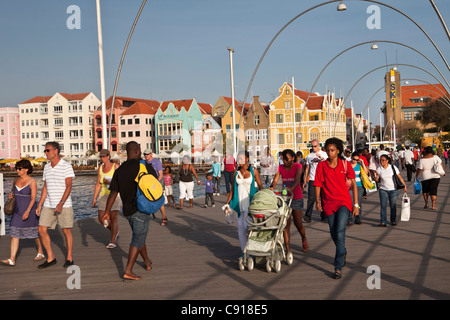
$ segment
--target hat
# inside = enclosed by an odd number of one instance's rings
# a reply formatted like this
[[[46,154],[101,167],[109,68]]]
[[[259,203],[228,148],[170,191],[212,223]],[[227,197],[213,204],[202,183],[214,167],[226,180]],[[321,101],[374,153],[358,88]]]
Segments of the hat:
[[[109,156],[110,154],[109,150],[105,149],[102,149],[100,152],[99,156],[102,157]]]
[[[144,156],[145,154],[149,154],[153,153],[152,149],[148,148],[144,150]]]

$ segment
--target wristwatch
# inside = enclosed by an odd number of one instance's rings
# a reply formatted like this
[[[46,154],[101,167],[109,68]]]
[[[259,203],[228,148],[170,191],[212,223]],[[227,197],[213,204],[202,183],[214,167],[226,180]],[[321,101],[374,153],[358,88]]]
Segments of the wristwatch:
[[[356,208],[360,208],[359,204],[354,204],[355,209]]]

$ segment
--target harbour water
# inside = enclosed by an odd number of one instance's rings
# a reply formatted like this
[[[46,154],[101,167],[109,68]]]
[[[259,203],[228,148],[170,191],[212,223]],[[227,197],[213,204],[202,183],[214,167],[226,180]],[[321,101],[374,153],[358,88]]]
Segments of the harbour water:
[[[76,175],[73,181],[73,188],[71,193],[74,211],[74,219],[77,220],[88,218],[97,217],[97,207],[92,207],[92,203],[95,185],[97,176],[93,174],[91,175]],[[11,190],[14,177],[4,177],[5,202],[7,198],[7,193]],[[205,186],[194,184],[194,198],[205,196]],[[36,180],[38,188],[38,195],[37,197],[39,200],[43,185],[43,181],[41,176],[33,176]],[[179,188],[178,184],[174,184],[173,189],[174,197],[177,202],[179,202]],[[5,223],[6,233],[9,234],[9,223],[10,217],[5,215]],[[205,178],[205,175],[199,174],[200,181],[204,182]],[[222,179],[222,192],[225,190],[224,179]]]

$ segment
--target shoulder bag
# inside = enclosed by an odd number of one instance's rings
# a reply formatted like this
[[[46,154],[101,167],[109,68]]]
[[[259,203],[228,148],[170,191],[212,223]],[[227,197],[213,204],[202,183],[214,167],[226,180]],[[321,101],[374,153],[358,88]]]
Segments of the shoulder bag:
[[[352,183],[351,178],[350,180],[347,176],[347,166],[348,161],[346,160],[342,160],[344,165],[345,174],[346,184],[347,189],[349,189],[349,191],[352,187]]]
[[[392,164],[391,166],[393,171],[393,178],[394,186],[396,190],[403,189],[405,188],[405,186],[402,182],[395,170],[395,168]]]
[[[433,169],[435,172],[436,173],[442,176],[445,175],[445,172],[443,168],[442,167],[441,163],[436,158],[436,156],[435,155]]]
[[[13,198],[8,199],[4,206],[4,213],[7,215],[11,215],[14,213],[15,207],[15,200],[14,190],[17,179],[17,178],[13,181],[11,192],[13,196],[11,197]]]

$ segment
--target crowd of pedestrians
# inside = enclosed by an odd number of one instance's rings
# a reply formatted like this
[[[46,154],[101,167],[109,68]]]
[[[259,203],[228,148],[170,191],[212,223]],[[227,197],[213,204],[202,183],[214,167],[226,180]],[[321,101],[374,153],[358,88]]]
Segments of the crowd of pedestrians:
[[[115,249],[119,233],[118,214],[120,209],[129,222],[132,232],[132,236],[127,264],[123,278],[133,280],[141,279],[132,270],[138,256],[142,255],[147,271],[153,267],[145,244],[150,216],[138,211],[135,200],[136,196],[135,179],[139,171],[139,166],[143,157],[148,172],[156,177],[163,186],[169,208],[184,209],[184,199],[189,200],[188,209],[193,208],[194,190],[195,183],[204,187],[205,202],[203,207],[215,207],[214,197],[221,194],[221,176],[225,176],[226,205],[237,214],[237,223],[240,246],[244,250],[248,235],[247,224],[245,217],[254,194],[264,188],[275,189],[281,177],[282,184],[294,195],[291,204],[293,222],[301,237],[303,251],[308,253],[309,247],[304,224],[311,222],[314,208],[319,212],[321,221],[328,221],[331,238],[336,248],[334,262],[334,279],[342,278],[342,269],[346,263],[347,249],[345,245],[346,227],[355,224],[362,224],[362,207],[368,193],[361,180],[364,172],[376,185],[380,200],[380,227],[387,227],[387,210],[389,206],[391,225],[395,226],[397,217],[396,205],[400,189],[407,193],[407,186],[400,174],[400,170],[406,170],[407,181],[417,179],[421,182],[425,208],[429,208],[431,199],[431,209],[436,210],[437,191],[441,175],[436,172],[436,166],[441,166],[445,172],[445,165],[450,164],[448,150],[441,150],[436,153],[430,146],[420,150],[408,146],[399,150],[391,150],[381,145],[379,150],[365,150],[360,151],[345,149],[342,141],[336,138],[329,138],[322,147],[318,140],[311,140],[311,149],[305,159],[302,153],[287,149],[281,152],[278,166],[268,147],[263,151],[259,170],[250,163],[250,156],[247,151],[239,152],[236,159],[229,153],[222,159],[215,156],[205,178],[202,182],[189,156],[184,156],[174,175],[172,166],[164,166],[151,149],[145,149],[142,156],[139,144],[133,141],[126,145],[127,160],[120,165],[112,162],[109,150],[100,150],[100,162],[93,194],[92,206],[98,208],[98,221],[111,232],[107,249]],[[16,166],[18,176],[13,183],[13,189],[8,197],[16,196],[16,208],[11,220],[11,250],[9,258],[0,261],[3,265],[14,266],[20,239],[35,239],[37,250],[36,260],[44,260],[39,269],[47,268],[57,263],[53,253],[48,228],[54,229],[58,222],[66,241],[67,252],[64,268],[74,265],[72,230],[74,216],[71,197],[72,180],[75,175],[71,165],[61,158],[59,143],[50,141],[44,148],[49,163],[44,167],[43,178],[44,185],[39,198],[35,180],[30,175],[33,169],[29,160],[20,160]],[[289,219],[283,234],[286,251],[290,251],[290,231],[291,219]],[[168,219],[163,205],[160,209],[163,227],[168,225]],[[175,201],[173,184],[179,185],[179,205]],[[397,176],[401,187],[397,186],[392,176]],[[303,202],[303,193],[308,198]]]

